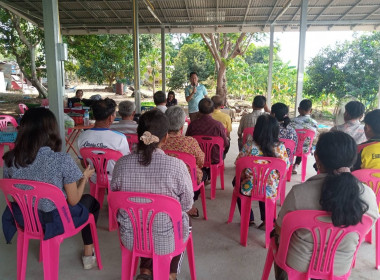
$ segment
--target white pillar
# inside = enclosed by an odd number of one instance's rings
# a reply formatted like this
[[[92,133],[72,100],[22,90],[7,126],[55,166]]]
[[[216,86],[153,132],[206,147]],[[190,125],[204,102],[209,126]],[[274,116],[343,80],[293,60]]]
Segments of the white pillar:
[[[267,93],[267,104],[270,109],[271,103],[272,92],[272,88],[273,62],[273,57],[274,39],[274,26],[272,23],[270,26],[270,52],[269,57],[268,74]]]
[[[62,141],[62,151],[65,151],[65,133],[63,113],[63,106],[64,84],[64,64],[59,51],[61,46],[62,38],[61,39],[58,5],[58,0],[42,0],[43,8],[44,29],[45,39],[45,44],[46,62],[47,72],[48,90],[49,108],[56,116]]]
[[[139,50],[139,32],[138,11],[138,0],[133,0],[133,46],[134,68],[134,82],[135,92],[134,90],[135,95],[136,113],[141,113],[141,103],[140,82],[140,71]]]
[[[166,62],[165,55],[166,57],[165,39],[165,26],[161,27],[161,51],[162,69],[162,90],[166,95]]]
[[[298,61],[297,78],[296,97],[295,110],[295,114],[296,114],[298,106],[302,99],[303,82],[304,74],[304,66],[305,46],[306,36],[307,22],[307,18],[308,0],[303,0],[302,3],[301,9],[300,28],[299,49]]]

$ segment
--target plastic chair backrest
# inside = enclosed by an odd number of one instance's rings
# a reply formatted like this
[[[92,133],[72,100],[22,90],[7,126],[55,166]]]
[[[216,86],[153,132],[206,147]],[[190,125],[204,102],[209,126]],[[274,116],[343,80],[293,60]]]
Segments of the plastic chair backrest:
[[[116,162],[122,156],[121,152],[110,149],[92,148],[81,148],[80,153],[87,167],[88,162],[88,158],[92,163],[96,173],[97,183],[98,185],[107,186],[108,188],[109,183],[107,171],[108,162],[112,160]]]
[[[244,129],[243,134],[243,146],[247,141],[247,139],[249,135],[252,137],[253,137],[254,127],[248,127]]]
[[[288,157],[291,163],[293,162],[293,158],[295,153],[295,151],[294,153],[296,145],[295,141],[294,141],[290,139],[280,138],[279,140],[284,143],[285,146],[287,151]]]
[[[206,167],[210,167],[212,163],[212,152],[214,148],[214,146],[218,146],[219,148],[219,163],[223,163],[224,142],[223,138],[218,136],[206,136],[199,135],[195,136],[191,136],[196,139],[200,147],[205,154],[204,166]]]
[[[129,134],[125,133],[124,135],[126,136],[130,151],[132,151],[132,148],[134,144],[138,144],[139,141],[138,136],[137,134]]]
[[[181,152],[172,150],[165,150],[164,152],[168,155],[173,156],[177,158],[182,160],[187,166],[189,170],[190,175],[192,180],[193,185],[193,189],[198,189],[197,178],[196,164],[196,160],[194,156],[190,154],[185,152]]]
[[[28,107],[24,104],[21,103],[17,106],[19,106],[20,113],[23,115],[24,114],[27,109],[28,111]]]
[[[0,115],[0,131],[6,131],[8,123],[11,123],[16,129],[18,126],[18,124],[14,117],[7,115]]]
[[[298,142],[296,151],[295,155],[297,156],[301,156],[304,154],[310,154],[312,146],[315,133],[313,130],[305,129],[296,129],[297,136],[298,138]],[[308,152],[306,153],[303,152],[303,147],[304,143],[307,138],[311,139],[310,140],[309,146],[308,148]]]
[[[268,177],[273,170],[277,170],[279,173],[279,178],[284,178],[286,171],[286,162],[281,159],[272,157],[250,156],[239,158],[236,162],[236,171],[235,173],[237,178],[241,178],[241,174],[246,168],[250,168],[252,170],[253,178],[253,187],[251,195],[252,199],[264,200],[266,197],[266,188]],[[236,178],[235,182],[235,188],[240,189],[240,180]],[[256,161],[264,161],[264,159],[268,163],[260,163]]]
[[[0,179],[0,188],[3,192],[6,199],[7,204],[12,212],[11,202],[9,196],[18,204],[23,216],[24,223],[24,227],[23,231],[27,234],[34,236],[36,238],[43,238],[44,234],[39,218],[37,206],[40,199],[45,198],[51,200],[55,205],[59,213],[64,229],[65,233],[71,232],[75,230],[74,225],[66,199],[62,191],[54,185],[42,182],[16,179]],[[15,187],[18,185],[26,185],[29,189],[22,189]]]
[[[286,259],[290,242],[293,232],[299,229],[305,229],[311,232],[314,242],[314,246],[307,274],[307,279],[313,278],[322,279],[333,279],[333,267],[335,254],[343,238],[349,233],[356,232],[359,237],[359,242],[354,255],[353,262],[354,263],[357,251],[363,239],[372,226],[372,220],[368,215],[363,215],[362,222],[354,226],[344,227],[334,227],[332,223],[327,221],[325,217],[331,217],[330,213],[324,211],[314,210],[298,210],[287,213],[282,222],[280,242],[276,258],[276,262],[281,268],[288,267],[286,264]]]
[[[376,196],[377,203],[379,204],[380,202],[380,169],[361,169],[352,172],[352,176],[353,174],[358,180],[367,185],[373,190]]]
[[[110,192],[108,195],[108,200],[114,216],[117,217],[119,209],[123,209],[129,217],[132,224],[134,240],[133,243],[133,251],[139,255],[152,258],[155,254],[154,248],[153,227],[153,223],[155,216],[159,213],[164,213],[169,216],[173,224],[174,233],[175,249],[171,254],[176,255],[180,254],[184,249],[186,243],[183,242],[182,217],[182,211],[179,202],[173,198],[163,195],[132,192]]]

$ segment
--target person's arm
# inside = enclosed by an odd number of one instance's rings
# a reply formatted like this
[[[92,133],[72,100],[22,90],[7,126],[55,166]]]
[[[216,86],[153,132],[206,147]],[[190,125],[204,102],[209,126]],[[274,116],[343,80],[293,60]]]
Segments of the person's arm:
[[[188,86],[185,90],[186,92],[186,89],[188,94],[186,94],[186,101],[189,102],[193,97],[197,91],[197,89],[194,85],[194,87],[192,87],[192,89],[191,93],[189,88]]]
[[[265,104],[264,109],[265,112],[270,113],[271,111],[268,106],[269,105]]]
[[[87,166],[83,173],[83,177],[78,182],[74,182],[67,184],[63,185],[67,195],[67,202],[72,206],[76,205],[80,200],[83,194],[84,189],[85,185],[88,180],[92,175],[94,173],[95,169],[90,169],[90,166]]]

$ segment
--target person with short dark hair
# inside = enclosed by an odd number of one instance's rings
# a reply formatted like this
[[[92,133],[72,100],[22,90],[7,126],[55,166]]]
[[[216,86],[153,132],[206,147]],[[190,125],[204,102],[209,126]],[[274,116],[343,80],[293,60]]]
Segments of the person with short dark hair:
[[[110,127],[116,116],[116,102],[109,98],[105,99],[96,101],[93,105],[93,115],[95,119],[95,123],[94,127],[83,132],[79,135],[77,143],[78,143],[78,149],[85,148],[103,148],[115,150],[120,152],[124,155],[130,154],[130,149],[125,135],[117,131],[111,130]],[[115,162],[113,161],[109,161],[107,169],[109,180],[112,178],[112,173]],[[92,176],[91,181],[95,182],[96,180],[95,176]],[[84,165],[83,159],[79,155],[83,167]]]
[[[137,131],[139,140],[137,153],[131,154],[123,157],[119,159],[115,166],[111,187],[112,191],[121,191],[160,194],[171,197],[180,203],[182,210],[182,229],[178,229],[171,222],[168,216],[159,214],[159,218],[154,220],[153,227],[153,232],[155,251],[158,255],[173,252],[174,248],[174,233],[178,230],[183,233],[184,239],[188,238],[190,221],[187,212],[192,208],[193,202],[193,190],[192,181],[186,166],[183,161],[165,154],[162,147],[168,137],[169,122],[165,114],[158,110],[151,110],[141,115]],[[119,212],[117,219],[119,223],[120,239],[124,246],[130,250],[133,248],[133,230],[128,213]],[[153,265],[152,259],[142,257],[140,260],[140,275],[137,276],[136,280],[152,279]],[[171,260],[170,267],[170,280],[176,279],[177,273],[180,266],[181,255],[177,255]]]
[[[270,112],[269,111],[266,104],[266,99],[263,95],[259,95],[254,97],[254,99],[252,103],[252,107],[253,111],[249,114],[243,115],[240,121],[238,129],[238,140],[239,152],[242,148],[243,144],[243,133],[245,128],[254,127],[255,127],[256,122],[258,117],[266,112]],[[251,140],[251,138],[248,139]]]
[[[171,91],[168,92],[168,96],[166,100],[166,107],[168,108],[172,106],[176,106],[177,104],[177,99],[175,97],[175,92],[171,90]]]
[[[166,104],[166,97],[164,92],[162,91],[157,91],[155,94],[154,92],[153,99],[156,106],[156,109],[160,110],[161,112],[165,113],[166,109],[167,109]]]
[[[372,189],[358,181],[350,172],[350,167],[355,163],[357,146],[353,138],[344,132],[338,131],[333,131],[321,134],[317,143],[314,155],[320,174],[310,177],[306,182],[293,186],[287,196],[276,220],[275,233],[275,238],[281,240],[281,229],[284,216],[289,212],[300,210],[323,210],[331,213],[331,220],[335,227],[343,228],[360,223],[364,214],[370,216],[375,223],[379,216],[379,211],[375,195]],[[306,272],[309,266],[313,245],[312,233],[307,230],[299,229],[294,233],[290,243],[286,261],[286,264],[297,271]],[[358,237],[354,233],[353,236],[346,236],[337,249],[334,262],[334,275],[340,276],[345,274],[351,269],[352,261],[358,242]],[[286,273],[275,264],[275,272],[276,280],[288,279]]]
[[[358,156],[357,161],[353,169],[380,169],[380,109],[376,109],[367,113],[364,119],[365,127],[364,125],[365,136],[369,140],[359,145],[359,149],[360,151]]]
[[[360,119],[364,116],[365,108],[361,102],[357,101],[350,101],[345,105],[345,109],[344,118],[345,123],[341,125],[334,126],[330,131],[336,131],[334,130],[342,131],[348,134],[353,137],[357,144],[359,144],[366,141],[366,138],[364,130],[364,125],[360,123]]]
[[[294,128],[295,129],[305,129],[312,130],[317,134],[314,136],[317,136],[318,123],[313,119],[311,117],[312,108],[312,104],[311,100],[305,99],[300,102],[298,109],[299,115],[291,120],[290,126]],[[294,162],[293,169],[293,174],[297,174],[298,172],[299,166],[302,160],[302,157],[296,157],[295,164]],[[308,137],[304,142],[303,149],[305,153],[308,152],[310,143],[310,139]]]
[[[214,110],[212,114],[211,113],[212,118],[222,123],[226,129],[228,139],[230,137],[230,133],[232,130],[232,125],[230,116],[220,111],[223,105],[223,99],[218,95],[216,95],[211,98],[214,104]]]
[[[198,116],[198,112],[199,110],[198,105],[200,101],[202,99],[207,97],[207,93],[206,89],[203,85],[198,83],[198,76],[196,72],[191,72],[189,76],[190,81],[190,85],[186,86],[185,89],[185,94],[186,100],[188,103],[188,110],[189,116],[191,121],[194,121]]]
[[[242,157],[251,156],[273,157],[283,159],[289,168],[290,164],[285,145],[279,141],[279,124],[273,116],[266,114],[264,114],[258,117],[253,135],[253,141],[247,142],[239,153],[236,160]],[[249,168],[244,170],[240,179],[241,181],[241,194],[248,196],[252,194],[254,176],[251,169]],[[266,196],[274,199],[277,195],[277,191],[279,183],[279,175],[277,171],[273,171],[268,176],[266,188]],[[260,229],[265,230],[265,203],[260,201],[259,204],[261,219],[261,224],[257,227]],[[250,225],[254,225],[254,216],[251,209],[250,218]],[[241,204],[240,199],[238,199],[238,207],[240,212]],[[263,164],[268,162],[263,160]],[[233,186],[235,185],[233,181]]]
[[[214,120],[211,116],[211,114],[214,110],[214,104],[210,98],[203,98],[199,103],[199,118],[191,122],[186,132],[186,136],[204,135],[207,136],[218,136],[223,138],[224,142],[224,155],[226,154],[229,148],[229,142],[225,130],[224,126],[218,121]],[[216,146],[212,153],[212,163],[219,163],[219,150]]]
[[[135,110],[136,108],[135,103],[127,100],[128,101],[123,101],[119,103],[118,108],[119,108],[118,112],[122,119],[116,124],[111,124],[110,129],[119,131],[120,132],[124,134],[136,134],[137,132],[137,128],[138,124],[134,120],[135,114]]]
[[[30,180],[48,183],[61,190],[67,199],[69,210],[75,226],[78,227],[88,220],[89,213],[93,214],[96,222],[98,218],[100,206],[98,201],[89,194],[84,194],[84,189],[87,181],[94,172],[89,166],[82,172],[69,154],[61,151],[62,142],[55,116],[50,110],[41,107],[28,109],[21,120],[14,149],[7,152],[3,157],[5,163],[3,171],[3,178]],[[38,213],[44,228],[44,239],[47,240],[65,232],[56,207],[53,202],[47,199],[41,199],[38,205]],[[90,269],[97,266],[96,258],[93,254],[93,243],[90,225],[88,225],[82,229],[82,237],[84,245],[84,250],[82,258],[84,269]],[[13,218],[8,207],[11,221],[14,218],[18,224],[23,224],[23,218],[16,204],[12,208],[15,215]],[[3,222],[3,229],[13,225]],[[21,189],[28,186],[19,185]],[[4,232],[10,232],[9,229]]]

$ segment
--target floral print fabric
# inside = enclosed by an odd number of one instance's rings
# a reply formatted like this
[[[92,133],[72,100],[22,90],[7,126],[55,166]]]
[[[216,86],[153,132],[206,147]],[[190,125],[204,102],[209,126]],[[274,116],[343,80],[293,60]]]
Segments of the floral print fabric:
[[[266,198],[273,198],[277,196],[277,190],[279,183],[280,176],[277,170],[273,170],[268,177],[266,187]],[[249,168],[247,168],[242,175],[241,180],[241,192],[243,195],[250,196],[252,191],[254,175],[252,170]],[[252,142],[248,142],[244,145],[242,150],[238,155],[237,159],[247,156],[264,156],[263,152],[262,152],[260,147],[253,141]],[[274,148],[274,150],[276,157],[281,159],[286,162],[287,168],[290,166],[290,162],[288,156],[284,143],[279,142]],[[258,160],[257,163],[267,163],[267,160]]]
[[[301,116],[301,115],[297,117],[292,119],[290,125],[291,126],[295,129],[305,129],[312,130],[317,134],[314,136],[317,136],[318,123],[313,119],[312,119],[310,115]],[[309,151],[310,140],[309,136],[304,142],[303,147],[303,152],[306,153]]]

